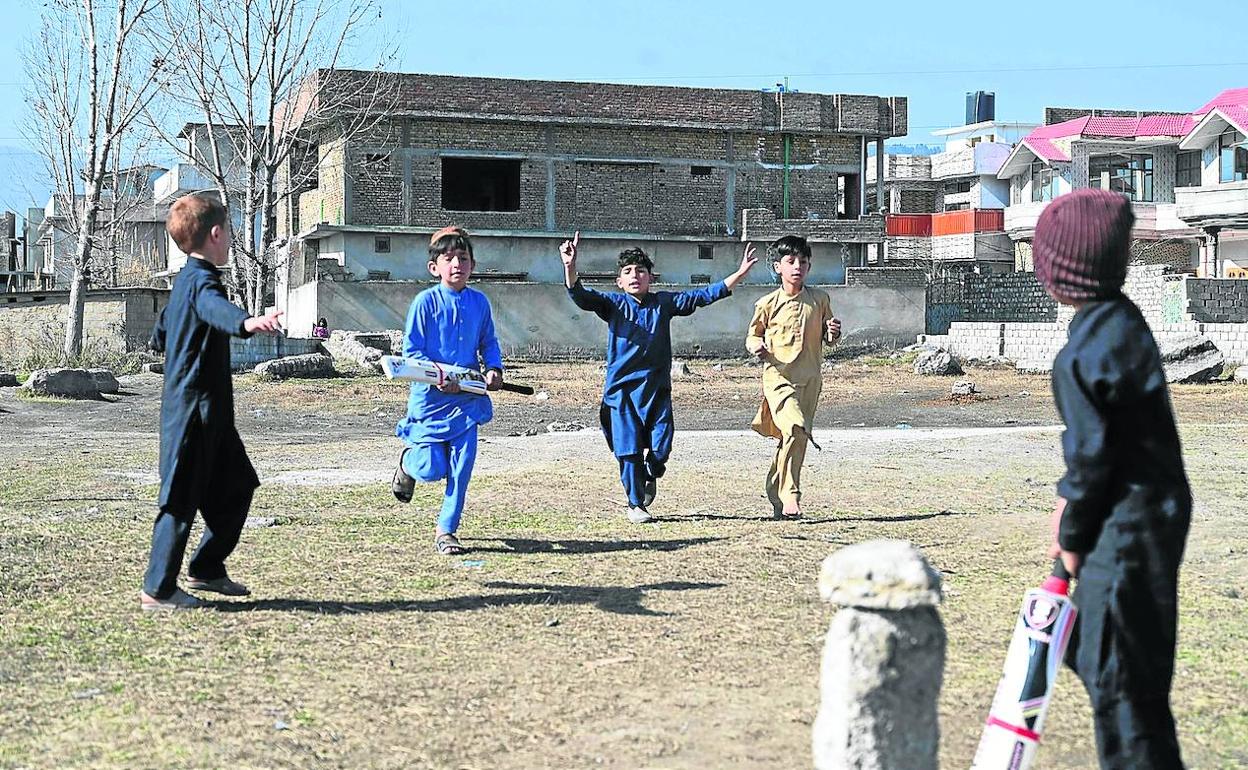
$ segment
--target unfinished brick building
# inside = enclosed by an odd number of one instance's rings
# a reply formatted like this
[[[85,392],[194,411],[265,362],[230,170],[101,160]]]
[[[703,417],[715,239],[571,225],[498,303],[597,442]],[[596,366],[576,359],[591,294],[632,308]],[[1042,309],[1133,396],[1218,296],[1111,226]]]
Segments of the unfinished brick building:
[[[863,215],[866,143],[906,134],[906,98],[495,79],[387,73],[378,85],[389,99],[347,98],[338,112],[377,110],[375,125],[344,139],[340,121],[322,109],[309,161],[318,164],[312,185],[279,213],[281,234],[296,246],[278,293],[292,295],[308,283],[428,280],[425,249],[429,232],[454,221],[468,227],[478,245],[479,278],[552,284],[562,282],[557,243],[576,229],[582,232],[582,269],[591,277],[612,272],[616,253],[625,246],[640,245],[653,255],[664,284],[706,283],[729,273],[740,259],[743,211],[764,208],[780,220],[821,220],[814,281],[842,284],[846,265],[860,265],[865,245],[884,239],[883,218]],[[375,73],[331,70],[317,72],[316,92],[343,93]],[[291,331],[298,335],[317,317],[334,311],[290,301]],[[751,278],[765,283],[765,269]]]

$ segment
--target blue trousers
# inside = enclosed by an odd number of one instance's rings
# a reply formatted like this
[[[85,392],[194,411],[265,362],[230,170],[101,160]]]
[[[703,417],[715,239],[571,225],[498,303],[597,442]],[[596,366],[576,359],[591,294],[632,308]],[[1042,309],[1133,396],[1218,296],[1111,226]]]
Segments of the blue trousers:
[[[665,462],[656,458],[651,451],[644,454],[631,454],[616,458],[620,466],[620,477],[628,498],[630,506],[641,507],[644,501],[644,485],[647,480],[661,478],[665,472]]]
[[[466,495],[477,452],[478,426],[474,426],[449,441],[410,444],[403,455],[402,462],[404,470],[409,476],[424,482],[446,481],[444,497],[437,524],[437,533],[453,533],[457,531],[466,501]]]

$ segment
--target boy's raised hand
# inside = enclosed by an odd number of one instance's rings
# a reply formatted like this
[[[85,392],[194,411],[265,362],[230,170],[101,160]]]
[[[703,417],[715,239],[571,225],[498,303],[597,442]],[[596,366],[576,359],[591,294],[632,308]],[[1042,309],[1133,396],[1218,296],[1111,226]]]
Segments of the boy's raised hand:
[[[747,243],[739,268],[738,272],[744,275],[758,263],[759,258],[756,254],[756,250],[753,245]]]
[[[756,254],[756,250],[752,244],[747,243],[738,270],[734,273],[726,278],[724,282],[729,291],[733,290],[749,271],[759,260]]]
[[[575,231],[573,239],[564,241],[561,245],[559,250],[565,268],[575,268],[577,256],[577,250],[579,243],[579,231]]]
[[[275,309],[262,316],[256,316],[248,318],[244,323],[244,328],[248,333],[263,332],[272,332],[280,330],[280,323],[278,319],[285,313]]]

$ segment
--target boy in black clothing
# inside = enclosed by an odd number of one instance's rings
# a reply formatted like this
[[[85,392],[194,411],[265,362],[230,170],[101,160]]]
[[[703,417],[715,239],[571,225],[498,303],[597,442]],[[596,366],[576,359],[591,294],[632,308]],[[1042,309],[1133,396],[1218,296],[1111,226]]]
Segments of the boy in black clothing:
[[[1037,278],[1057,301],[1076,307],[1067,343],[1054,362],[1052,385],[1058,409],[1066,425],[1062,441],[1067,471],[1059,483],[1051,556],[1061,558],[1078,583],[1073,598],[1080,611],[1066,660],[1084,682],[1092,703],[1100,767],[1127,770],[1170,770],[1183,768],[1169,700],[1175,656],[1178,572],[1190,523],[1191,495],[1184,471],[1179,440],[1157,345],[1139,309],[1120,292],[1126,273],[1133,213],[1126,196],[1098,189],[1083,189],[1054,200],[1038,219],[1033,248]]]
[[[229,578],[224,562],[238,542],[258,479],[235,427],[229,339],[279,329],[278,310],[254,318],[227,299],[219,268],[227,263],[230,249],[230,225],[225,207],[210,195],[192,194],[179,199],[171,207],[166,225],[170,235],[189,259],[174,280],[168,306],[161,314],[152,345],[166,354],[161,408],[159,513],[154,526],[151,550],[139,602],[142,610],[177,610],[200,606],[200,602],[176,585],[194,516],[198,510],[204,519],[204,534],[188,566],[188,588],[238,597],[249,593],[247,587]]]

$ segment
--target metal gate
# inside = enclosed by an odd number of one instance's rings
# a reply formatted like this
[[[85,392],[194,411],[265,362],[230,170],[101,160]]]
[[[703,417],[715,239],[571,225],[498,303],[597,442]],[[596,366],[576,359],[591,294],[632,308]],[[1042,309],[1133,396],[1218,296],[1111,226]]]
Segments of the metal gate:
[[[965,314],[965,285],[962,276],[946,277],[933,276],[928,282],[926,294],[925,329],[926,334],[944,335],[948,334],[951,323],[962,319]]]

